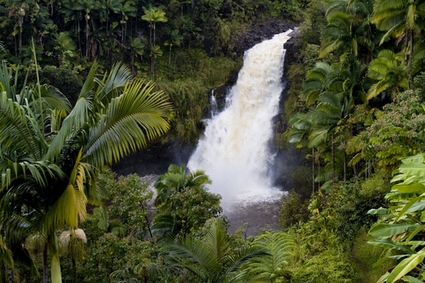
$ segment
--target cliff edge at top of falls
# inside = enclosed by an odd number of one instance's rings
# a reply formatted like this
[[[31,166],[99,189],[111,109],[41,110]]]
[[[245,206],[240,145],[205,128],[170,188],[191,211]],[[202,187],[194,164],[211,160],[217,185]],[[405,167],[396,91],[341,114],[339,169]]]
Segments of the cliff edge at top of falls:
[[[290,29],[294,30],[296,25],[287,22],[287,21],[279,19],[270,19],[263,22],[254,24],[238,34],[235,45],[234,50],[238,55],[242,55],[245,51],[249,49],[255,45],[265,40],[270,39],[275,35],[281,33],[285,32]]]

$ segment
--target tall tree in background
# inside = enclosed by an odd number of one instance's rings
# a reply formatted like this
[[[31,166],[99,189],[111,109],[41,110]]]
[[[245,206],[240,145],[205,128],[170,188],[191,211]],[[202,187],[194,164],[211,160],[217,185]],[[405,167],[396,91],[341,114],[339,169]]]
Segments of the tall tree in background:
[[[154,80],[155,78],[155,65],[156,57],[160,56],[162,55],[162,51],[161,51],[159,46],[156,46],[156,23],[159,22],[167,22],[168,20],[166,16],[165,17],[165,13],[162,9],[155,7],[151,7],[148,9],[144,8],[144,14],[141,18],[145,21],[149,22],[150,32],[151,57],[151,71],[153,75]]]
[[[324,57],[332,53],[337,55],[346,54],[352,54],[356,57],[359,53],[359,48],[361,53],[368,52],[369,58],[374,46],[371,38],[373,36],[369,20],[369,17],[372,9],[371,2],[367,0],[345,0],[343,1],[332,1],[326,15],[327,23],[321,34],[320,57]]]
[[[404,39],[405,43],[404,52],[408,60],[408,81],[411,88],[413,81],[413,76],[412,71],[415,37],[420,35],[420,26],[425,22],[425,1],[421,0],[412,0],[408,1],[402,0],[374,0],[373,13],[370,19],[371,22],[375,24],[379,30],[387,32],[382,37],[380,44],[386,41],[390,37],[392,37],[399,41]]]

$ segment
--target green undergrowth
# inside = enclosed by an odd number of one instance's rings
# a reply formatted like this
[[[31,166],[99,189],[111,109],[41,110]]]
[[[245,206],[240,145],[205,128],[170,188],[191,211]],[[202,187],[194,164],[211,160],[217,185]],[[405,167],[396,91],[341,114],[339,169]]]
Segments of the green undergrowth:
[[[355,282],[364,283],[377,282],[382,275],[393,266],[395,265],[395,261],[390,259],[386,257],[382,257],[383,253],[383,249],[377,246],[368,244],[370,238],[364,228],[359,230],[359,234],[354,243],[351,254],[353,258],[354,268],[359,280]]]

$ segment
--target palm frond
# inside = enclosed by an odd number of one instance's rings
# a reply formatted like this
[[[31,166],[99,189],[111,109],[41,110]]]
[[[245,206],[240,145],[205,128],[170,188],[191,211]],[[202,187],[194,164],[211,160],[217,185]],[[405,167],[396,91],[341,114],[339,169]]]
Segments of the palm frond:
[[[95,111],[96,104],[95,97],[94,88],[96,84],[95,81],[95,76],[98,67],[98,63],[94,61],[84,83],[76,103],[72,110],[64,120],[60,129],[51,143],[45,158],[50,160],[54,160],[59,157],[61,151],[66,140],[70,137],[71,133],[76,133],[86,126],[89,127],[98,123],[98,115]]]
[[[371,86],[368,91],[366,99],[369,100],[370,100],[375,97],[382,93],[390,87],[392,83],[388,81],[379,81]]]
[[[269,280],[272,274],[277,274],[291,263],[294,257],[293,251],[295,247],[294,238],[288,234],[282,232],[278,233],[274,233],[266,232],[255,239],[252,245],[259,250],[263,250],[268,253],[266,255],[253,258],[243,265],[242,269],[245,270],[247,276],[245,282],[261,282]]]
[[[122,157],[131,152],[147,146],[147,142],[152,140],[163,134],[169,129],[169,125],[166,119],[169,113],[170,105],[163,93],[153,91],[154,85],[151,83],[146,83],[142,80],[135,80],[126,86],[122,95],[112,100],[109,106],[97,125],[91,129],[88,142],[84,152],[85,158],[88,162],[97,166],[109,165],[121,159]]]
[[[119,95],[126,84],[130,81],[132,77],[130,68],[126,65],[119,63],[114,65],[108,75],[104,77],[103,81],[98,81],[99,85],[99,89],[96,92],[98,96],[98,100],[102,102],[105,105],[111,101],[111,99]]]
[[[49,85],[41,85],[40,88],[32,87],[31,92],[35,97],[28,98],[29,100],[33,101],[36,107],[38,107],[38,103],[39,102],[35,103],[35,98],[41,96],[43,103],[43,109],[55,109],[62,112],[67,113],[71,110],[71,104],[67,97],[63,94],[56,88]],[[40,94],[38,93],[39,89],[41,92]],[[40,112],[38,110],[34,112]],[[22,98],[26,98],[28,97],[22,97]]]
[[[153,233],[158,234],[170,235],[174,236],[179,230],[178,224],[176,221],[175,217],[168,213],[162,213],[155,216],[151,229]]]
[[[66,140],[70,137],[72,133],[76,133],[83,128],[90,125],[91,118],[94,119],[92,109],[93,111],[93,97],[80,97],[74,107],[67,117],[62,121],[62,126],[54,138],[49,147],[48,151],[45,156],[45,158],[50,160],[54,160],[59,157],[61,150],[62,150]]]
[[[13,268],[14,266],[14,262],[12,257],[12,253],[7,247],[3,240],[2,236],[0,234],[0,260],[9,267]]]
[[[64,176],[63,171],[55,164],[45,160],[36,161],[31,159],[26,156],[21,156],[14,160],[5,158],[6,156],[3,151],[1,156],[0,154],[0,160],[2,161],[0,169],[1,169],[2,179],[0,191],[6,189],[15,180],[22,178],[23,180],[28,179],[32,179],[38,185],[42,187],[46,187],[49,178],[60,178]]]
[[[87,197],[85,193],[85,183],[88,178],[87,175],[91,172],[89,164],[85,164],[81,162],[82,151],[81,150],[75,162],[74,167],[69,177],[69,181],[67,187],[53,205],[49,208],[44,217],[44,223],[45,231],[55,231],[58,227],[65,226],[76,229],[80,220],[84,222],[86,215],[86,211]]]
[[[14,79],[15,83],[16,84],[11,84],[12,77],[12,73],[7,65],[6,61],[2,61],[0,65],[0,85],[2,85],[5,91],[9,98],[16,102],[17,98],[17,95],[16,97],[17,92],[16,87],[17,83],[18,73],[16,70]]]
[[[308,138],[309,140],[308,147],[311,148],[316,147],[326,141],[327,141],[327,137],[329,130],[329,128],[325,127],[326,128],[321,128],[313,130],[310,134]]]
[[[43,144],[44,138],[37,121],[37,117],[34,117],[33,115],[26,106],[22,106],[8,98],[4,92],[0,94],[0,143],[4,149],[11,151],[16,148],[25,149],[24,152],[34,158],[39,158],[42,153],[42,149],[46,148],[47,144]]]

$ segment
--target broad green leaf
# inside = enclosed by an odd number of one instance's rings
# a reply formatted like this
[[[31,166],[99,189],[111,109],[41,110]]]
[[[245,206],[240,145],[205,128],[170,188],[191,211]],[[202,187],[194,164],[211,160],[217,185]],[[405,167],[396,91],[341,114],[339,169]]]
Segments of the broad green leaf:
[[[399,170],[405,174],[413,175],[417,177],[425,177],[425,164],[402,164],[399,169]]]
[[[373,225],[369,232],[370,235],[376,237],[391,237],[398,234],[403,233],[407,231],[414,231],[420,225],[418,224],[392,224],[380,223],[376,225]]]
[[[367,214],[374,215],[387,215],[393,213],[393,211],[392,210],[380,207],[381,208],[375,209],[370,209],[367,213]]]
[[[424,211],[425,209],[425,201],[421,199],[423,198],[421,197],[417,198],[422,200],[416,202],[413,204],[404,212],[409,213],[420,211]],[[407,206],[406,204],[405,208]]]
[[[408,184],[400,183],[402,184],[397,184],[392,187],[393,190],[396,190],[401,193],[424,193],[425,191],[425,187],[424,185],[420,183]]]
[[[421,249],[418,253],[414,254],[407,258],[401,261],[393,270],[390,274],[387,279],[387,283],[392,283],[398,280],[415,268],[415,267],[423,261],[425,257],[425,250]]]
[[[414,251],[408,247],[407,247],[403,245],[396,244],[395,242],[390,239],[386,238],[387,239],[372,240],[368,241],[368,245],[369,244],[381,247],[387,249],[392,250],[397,250],[402,252],[405,254],[409,254],[409,255],[414,253]]]
[[[414,156],[411,156],[404,158],[401,160],[403,164],[412,164],[410,163],[420,164],[424,162],[424,155],[425,154],[421,153]]]
[[[419,197],[415,198],[414,198],[404,205],[402,209],[398,212],[398,217],[397,215],[396,220],[400,219],[400,217],[404,216],[405,213],[410,213],[419,210],[424,207],[424,202],[420,202],[421,198]]]
[[[418,283],[423,283],[423,280],[421,280],[417,278],[410,276],[406,276],[401,279],[405,282]]]

